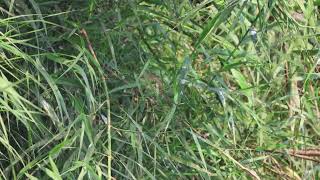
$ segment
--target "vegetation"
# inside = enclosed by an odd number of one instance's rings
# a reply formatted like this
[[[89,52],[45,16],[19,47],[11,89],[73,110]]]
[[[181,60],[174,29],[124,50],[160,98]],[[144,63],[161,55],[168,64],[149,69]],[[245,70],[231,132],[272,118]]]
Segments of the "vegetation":
[[[198,179],[320,179],[320,153],[319,68],[320,0],[290,0],[286,1],[264,0],[206,0],[202,1],[176,0],[92,0],[86,1],[46,0],[0,0],[0,179]]]

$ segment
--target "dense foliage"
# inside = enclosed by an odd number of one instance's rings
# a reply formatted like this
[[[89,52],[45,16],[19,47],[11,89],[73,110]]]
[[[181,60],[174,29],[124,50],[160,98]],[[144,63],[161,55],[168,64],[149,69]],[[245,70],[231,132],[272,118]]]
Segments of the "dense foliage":
[[[19,0],[0,0],[0,175],[1,179],[194,179],[318,179],[320,175],[320,150],[318,146],[320,134],[319,87],[320,35],[319,0],[290,0],[286,1],[266,0],[205,0],[201,1],[183,0]]]

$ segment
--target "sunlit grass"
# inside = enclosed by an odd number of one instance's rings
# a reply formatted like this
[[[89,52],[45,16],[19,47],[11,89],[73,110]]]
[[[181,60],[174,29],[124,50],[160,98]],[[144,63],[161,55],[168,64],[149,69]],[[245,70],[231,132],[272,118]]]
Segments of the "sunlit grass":
[[[319,2],[314,0],[302,1],[191,1],[187,0],[171,1],[152,0],[123,2],[91,0],[87,2],[47,1],[0,1],[0,176],[5,179],[173,179],[281,179],[319,179],[319,145],[320,125],[318,74],[319,70]]]

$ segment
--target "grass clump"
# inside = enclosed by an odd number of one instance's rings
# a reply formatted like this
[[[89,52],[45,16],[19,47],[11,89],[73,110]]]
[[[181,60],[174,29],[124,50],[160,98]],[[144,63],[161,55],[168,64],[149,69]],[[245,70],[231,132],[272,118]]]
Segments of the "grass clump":
[[[318,103],[319,19],[319,2],[314,0],[302,1],[191,1],[187,0],[171,1],[152,0],[142,1],[91,0],[87,1],[29,1],[17,0],[13,1],[0,1],[0,161],[0,175],[4,179],[173,179],[317,179],[319,175],[319,122],[320,116]]]

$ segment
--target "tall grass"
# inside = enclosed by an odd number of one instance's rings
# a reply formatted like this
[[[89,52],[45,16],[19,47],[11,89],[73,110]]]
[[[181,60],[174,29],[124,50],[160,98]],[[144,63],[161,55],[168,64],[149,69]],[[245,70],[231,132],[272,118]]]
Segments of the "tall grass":
[[[191,1],[187,0],[169,1],[156,0],[134,1],[99,0],[75,1],[16,0],[12,1],[0,1],[0,161],[0,178],[5,179],[223,179],[319,179],[319,143],[320,125],[318,76],[319,46],[319,2],[314,0],[300,1],[274,1],[270,0],[252,1]]]

